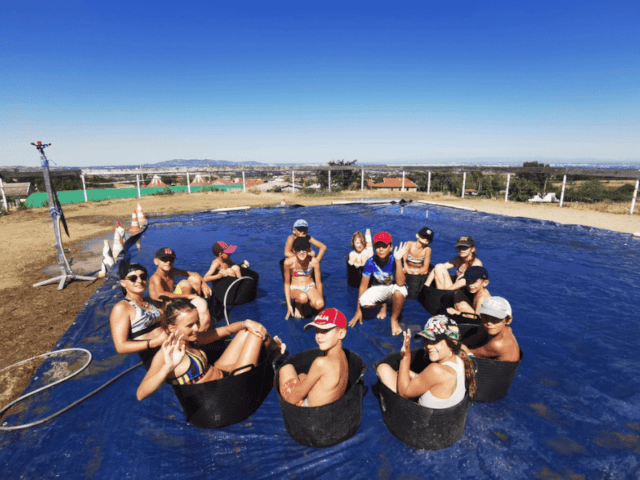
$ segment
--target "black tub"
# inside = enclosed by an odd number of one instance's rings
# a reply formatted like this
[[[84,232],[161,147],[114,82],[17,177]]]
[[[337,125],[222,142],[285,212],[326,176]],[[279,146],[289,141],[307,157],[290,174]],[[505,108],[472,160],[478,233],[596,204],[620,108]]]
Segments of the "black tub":
[[[361,423],[364,389],[363,376],[366,370],[366,366],[359,355],[346,349],[345,353],[349,363],[349,380],[345,394],[338,400],[330,404],[318,407],[298,407],[287,402],[281,397],[278,386],[279,382],[277,373],[275,377],[276,389],[286,429],[293,439],[303,445],[314,447],[330,447],[346,440],[356,433]],[[293,364],[298,373],[308,373],[309,369],[315,358],[324,354],[318,348],[299,353],[288,360],[284,364]]]
[[[424,284],[429,274],[423,275],[419,275],[405,274],[405,284],[407,288],[408,292],[407,300],[415,300],[419,299],[422,290],[425,288]]]
[[[446,308],[453,305],[453,297],[456,291],[452,290],[441,290],[434,287],[423,286],[418,295],[417,300],[423,307],[428,312],[432,315],[437,315],[443,313],[442,310],[444,308],[446,313]]]
[[[144,367],[147,372],[155,355],[160,349],[162,347],[157,347],[137,352],[140,359]]]
[[[363,266],[357,267],[348,263],[348,256],[349,255],[345,254],[345,258],[347,271],[347,283],[349,287],[355,288],[359,288],[361,283],[363,268]]]
[[[491,402],[500,400],[506,395],[516,374],[523,356],[522,350],[520,350],[520,360],[516,362],[504,362],[493,359],[485,358],[471,357],[475,366],[476,374],[477,389],[474,397],[474,401],[485,402]],[[470,336],[476,333],[478,329],[478,325],[468,324],[459,324],[462,339]]]
[[[272,389],[274,375],[271,363],[263,348],[258,365],[237,369],[240,373],[217,381],[188,385],[171,385],[185,413],[187,422],[203,428],[219,428],[235,424],[244,420],[254,413],[259,407]],[[210,365],[220,357],[231,340],[225,340],[204,347]]]
[[[456,443],[463,434],[469,401],[468,395],[456,406],[445,409],[432,409],[421,406],[416,401],[404,398],[391,390],[379,380],[374,387],[374,391],[378,399],[385,424],[391,433],[402,442],[414,448],[430,450],[434,450],[446,448]],[[412,351],[411,370],[420,372],[430,362],[423,349]],[[396,352],[382,359],[375,367],[382,363],[388,364],[397,371],[400,361],[400,353]]]
[[[257,292],[257,288],[259,277],[258,273],[246,268],[241,268],[242,275],[241,279],[234,277],[224,277],[212,282],[212,292],[217,304],[230,306],[246,304],[256,299]]]

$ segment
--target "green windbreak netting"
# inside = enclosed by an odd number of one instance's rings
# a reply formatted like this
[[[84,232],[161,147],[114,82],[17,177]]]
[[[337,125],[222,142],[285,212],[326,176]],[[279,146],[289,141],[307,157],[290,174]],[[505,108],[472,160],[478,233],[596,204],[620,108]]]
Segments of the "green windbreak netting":
[[[138,196],[137,188],[112,188],[108,189],[87,189],[87,201],[100,201],[112,199],[129,198],[134,198]],[[58,198],[61,204],[81,203],[85,201],[83,190],[57,191]],[[150,187],[140,188],[140,196],[146,196],[153,195],[164,192],[168,189],[172,192],[188,192],[187,186],[171,186],[169,187]],[[47,205],[47,196],[46,192],[38,192],[30,195],[25,202],[27,208],[35,208]],[[240,189],[243,186],[240,184],[236,185],[191,186],[191,192],[218,190]]]

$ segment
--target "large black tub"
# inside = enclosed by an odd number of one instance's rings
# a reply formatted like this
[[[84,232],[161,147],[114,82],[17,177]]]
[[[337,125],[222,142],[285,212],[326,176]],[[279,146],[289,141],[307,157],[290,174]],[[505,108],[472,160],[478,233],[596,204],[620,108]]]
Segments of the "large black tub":
[[[238,423],[246,419],[257,410],[269,393],[272,387],[274,374],[271,362],[263,348],[257,367],[251,366],[237,369],[238,374],[220,380],[198,384],[184,385],[171,385],[185,413],[187,422],[203,428],[219,428]],[[204,347],[211,365],[220,357],[231,340],[224,340]]]
[[[217,304],[230,306],[241,305],[248,303],[256,299],[257,292],[257,288],[259,277],[258,273],[246,268],[241,268],[242,276],[240,279],[233,277],[224,277],[212,282],[212,292]]]
[[[160,349],[162,347],[155,347],[155,348],[144,350],[137,353],[142,363],[144,368],[148,371],[150,367],[152,361],[155,355]]]
[[[294,440],[303,445],[314,447],[330,447],[346,440],[356,433],[361,423],[364,388],[363,376],[366,370],[366,366],[359,355],[349,350],[344,349],[349,363],[349,380],[345,394],[338,400],[330,404],[318,407],[299,407],[286,402],[279,393],[279,368],[274,379],[286,430]],[[292,357],[283,364],[293,364],[297,373],[307,373],[316,357],[324,354],[318,349],[311,349],[298,354]]]
[[[423,286],[419,292],[416,300],[421,304],[426,311],[432,315],[437,315],[442,313],[446,313],[446,308],[453,305],[453,297],[455,293],[455,290],[442,290],[429,286]],[[442,311],[444,307],[444,312]]]
[[[520,359],[516,362],[505,362],[487,358],[471,357],[475,366],[476,374],[477,389],[474,396],[474,401],[485,402],[491,402],[500,400],[506,395],[516,374],[523,356],[522,350],[520,350]],[[468,324],[459,324],[462,340],[478,332],[478,325]]]
[[[406,399],[391,390],[379,380],[373,389],[378,399],[385,424],[391,433],[402,442],[414,448],[430,450],[434,450],[446,448],[456,443],[463,434],[469,401],[468,395],[456,406],[445,409],[431,409],[419,405],[415,399]],[[411,369],[420,373],[430,362],[423,349],[412,351]],[[385,363],[398,370],[400,362],[400,353],[396,352],[384,358],[376,365],[376,369],[381,363]]]

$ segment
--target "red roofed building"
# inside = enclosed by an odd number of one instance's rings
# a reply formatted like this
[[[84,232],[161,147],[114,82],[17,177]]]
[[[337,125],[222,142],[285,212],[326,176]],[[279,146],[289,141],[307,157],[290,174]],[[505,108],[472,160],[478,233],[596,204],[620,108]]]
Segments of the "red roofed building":
[[[400,176],[400,178],[384,178],[382,183],[373,183],[372,179],[367,182],[368,187],[375,190],[384,191],[402,191],[403,180]],[[404,191],[417,191],[417,185],[413,181],[406,177],[405,176],[404,183]]]

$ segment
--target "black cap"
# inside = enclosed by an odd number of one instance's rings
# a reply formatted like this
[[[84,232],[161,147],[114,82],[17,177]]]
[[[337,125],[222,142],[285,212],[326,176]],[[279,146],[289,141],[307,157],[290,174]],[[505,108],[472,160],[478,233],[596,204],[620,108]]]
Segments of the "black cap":
[[[430,243],[431,241],[432,243],[434,236],[434,231],[427,227],[423,227],[418,233],[418,235],[422,238],[428,239]]]
[[[158,249],[155,255],[155,258],[163,258],[170,257],[175,259],[177,257],[176,256],[175,252],[171,249],[167,247],[163,247],[163,248]]]
[[[311,247],[308,237],[299,237],[294,240],[293,245],[293,247],[292,245],[293,250],[307,249]]]

